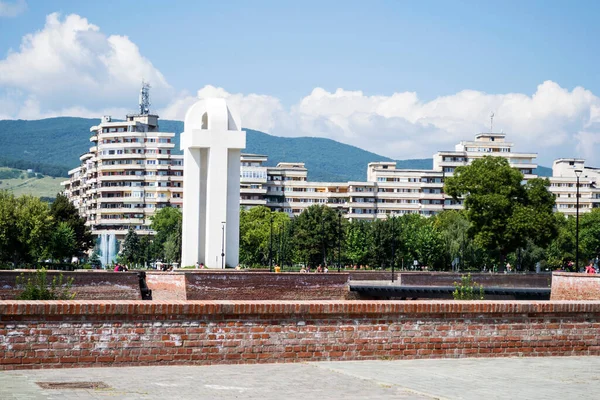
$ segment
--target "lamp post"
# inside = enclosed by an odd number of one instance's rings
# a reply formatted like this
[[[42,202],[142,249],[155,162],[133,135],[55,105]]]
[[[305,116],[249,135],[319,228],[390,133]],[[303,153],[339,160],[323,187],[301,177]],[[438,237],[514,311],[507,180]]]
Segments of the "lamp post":
[[[396,239],[395,234],[395,217],[393,216],[391,221],[392,241],[392,255],[391,272],[392,270],[391,278],[391,282],[394,282],[395,264],[395,243]]]
[[[341,272],[341,225],[342,213],[341,209],[338,209],[338,272]]]
[[[577,180],[576,187],[576,262],[574,268],[574,272],[577,272],[578,268],[579,256],[579,193],[580,177],[583,170],[575,170]]]
[[[279,245],[277,259],[278,260],[277,264],[281,267],[282,263],[282,258],[283,238],[283,233],[282,226],[280,226],[279,229]]]
[[[326,257],[325,238],[325,216],[323,211],[322,220],[322,254],[323,264],[325,267],[326,263]]]
[[[221,251],[222,263],[222,269],[224,269],[224,259],[225,255],[224,250],[224,244],[225,230],[225,226],[226,222],[224,220],[222,223],[222,247]]]
[[[273,215],[271,211],[270,216],[270,236],[269,255],[269,269],[271,273],[272,271],[272,256],[273,236]]]

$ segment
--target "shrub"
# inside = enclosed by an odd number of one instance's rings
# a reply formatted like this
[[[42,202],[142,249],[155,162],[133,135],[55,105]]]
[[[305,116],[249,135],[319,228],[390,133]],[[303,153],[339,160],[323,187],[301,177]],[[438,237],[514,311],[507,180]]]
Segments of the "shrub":
[[[71,293],[71,289],[73,278],[69,278],[65,282],[62,273],[57,277],[55,276],[49,284],[47,281],[47,273],[46,269],[42,268],[27,276],[23,273],[15,279],[17,288],[24,291],[17,296],[17,300],[71,300],[75,297],[75,293]]]
[[[461,283],[454,282],[455,291],[453,292],[453,296],[454,300],[484,300],[484,290],[483,286],[474,282],[473,282],[470,272],[469,274],[461,276]]]

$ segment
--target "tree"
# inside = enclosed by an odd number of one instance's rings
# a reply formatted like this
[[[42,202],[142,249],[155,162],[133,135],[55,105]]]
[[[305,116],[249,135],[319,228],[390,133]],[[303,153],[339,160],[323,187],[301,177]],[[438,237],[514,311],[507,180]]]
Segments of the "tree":
[[[142,250],[140,245],[140,241],[139,237],[135,231],[131,228],[130,228],[123,242],[121,254],[122,259],[127,263],[138,263],[142,258]]]
[[[81,256],[93,246],[93,237],[91,231],[85,224],[86,220],[80,216],[77,209],[68,199],[65,195],[58,193],[55,200],[52,203],[50,207],[50,214],[53,218],[56,227],[63,222],[67,224],[72,230],[75,236],[76,250],[73,255],[76,256]]]
[[[163,244],[164,256],[165,260],[169,262],[180,262],[181,254],[181,243],[180,236],[175,233],[172,233]]]
[[[16,214],[17,204],[14,195],[5,190],[0,190],[0,262],[5,262],[14,261],[15,255],[15,251],[18,247],[17,212]]]
[[[180,209],[172,207],[164,207],[157,211],[151,218],[151,229],[156,230],[155,240],[160,244],[164,243],[169,235],[177,232],[181,225],[182,217],[182,213]]]
[[[100,269],[102,266],[100,258],[98,253],[95,249],[92,253],[92,254],[89,259],[89,262],[93,269]]]
[[[47,246],[50,241],[53,227],[53,220],[50,214],[48,204],[32,196],[22,196],[17,198],[16,219],[18,246],[15,253],[15,262],[31,262],[40,260],[47,251]]]
[[[156,231],[150,250],[146,249],[143,255],[139,259],[149,258],[159,258],[167,260],[171,262],[180,262],[181,257],[182,227],[182,213],[180,209],[172,207],[165,207],[156,212],[151,218],[151,228]]]
[[[324,205],[313,205],[304,210],[300,215],[296,217],[293,225],[294,231],[294,243],[296,247],[296,251],[300,261],[312,266],[327,263],[328,253],[334,254],[338,239],[338,216],[336,210]],[[329,257],[330,263],[334,261]]]
[[[292,230],[289,217],[286,213],[278,212],[273,212],[267,207],[260,206],[249,209],[240,211],[240,263],[247,265],[267,265],[269,261],[269,254],[271,247],[271,218],[273,218],[273,237],[272,256],[273,260],[277,260],[279,251],[278,240],[279,231],[285,226],[286,238],[289,238],[289,234]],[[290,254],[290,244],[287,239],[285,245],[286,254]],[[289,259],[288,255],[285,259]]]
[[[442,236],[428,220],[428,223],[422,225],[416,232],[416,253],[419,261],[425,266],[438,268],[443,266],[443,241]]]
[[[62,261],[67,258],[71,258],[77,254],[78,250],[75,232],[73,230],[69,224],[65,222],[60,222],[56,227],[52,233],[48,247],[48,254],[52,259]]]
[[[546,190],[549,185],[548,179],[532,179],[525,186],[521,183],[524,178],[521,172],[510,166],[506,158],[488,156],[474,161],[471,165],[457,167],[453,176],[445,179],[445,191],[456,200],[464,196],[465,213],[470,223],[468,232],[470,237],[490,254],[496,254],[503,261],[508,253],[525,246],[528,240],[541,244],[548,243],[556,234],[555,220],[552,216],[552,209],[555,197]]]
[[[354,220],[347,224],[345,243],[345,250],[346,256],[352,264],[366,264],[369,253],[369,248],[370,230],[371,226],[369,222],[357,220]]]

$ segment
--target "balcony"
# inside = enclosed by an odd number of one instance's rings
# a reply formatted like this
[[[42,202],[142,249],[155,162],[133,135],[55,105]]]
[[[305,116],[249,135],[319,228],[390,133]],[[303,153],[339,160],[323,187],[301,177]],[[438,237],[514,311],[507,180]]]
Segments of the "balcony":
[[[257,188],[241,188],[240,191],[240,193],[245,194],[265,194],[267,193],[267,189],[265,188],[255,189]]]
[[[255,205],[255,206],[260,205],[267,205],[267,203],[266,199],[240,199],[240,205],[244,206],[248,206]],[[270,205],[273,203],[269,203]]]

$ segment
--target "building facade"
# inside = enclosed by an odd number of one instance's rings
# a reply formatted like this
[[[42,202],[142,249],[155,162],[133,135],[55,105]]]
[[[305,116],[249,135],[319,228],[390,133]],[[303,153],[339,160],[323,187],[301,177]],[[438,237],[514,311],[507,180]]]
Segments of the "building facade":
[[[240,208],[245,209],[257,206],[266,206],[273,210],[296,216],[312,205],[325,205],[338,209],[349,219],[372,220],[393,215],[416,214],[430,216],[449,209],[462,209],[462,201],[456,201],[443,192],[444,180],[453,174],[456,167],[466,165],[487,155],[504,157],[524,174],[525,180],[534,178],[537,165],[535,153],[517,153],[502,133],[480,133],[471,141],[463,141],[457,144],[454,151],[440,151],[433,156],[433,168],[429,170],[398,169],[395,162],[372,162],[367,165],[367,180],[362,182],[313,182],[308,179],[308,171],[304,163],[282,162],[274,166],[267,166],[267,155],[242,154],[240,161]],[[183,200],[183,156],[172,154],[174,133],[159,132],[158,117],[154,115],[131,115],[123,122],[113,122],[106,116],[100,125],[91,128],[92,135],[90,139],[93,145],[88,153],[81,156],[81,166],[70,171],[70,179],[64,182],[65,192],[87,220],[95,235],[110,232],[122,237],[130,226],[143,234],[152,234],[150,217],[159,209],[167,206],[181,207]],[[564,183],[570,182],[571,178],[564,176]],[[562,206],[557,202],[557,208],[561,211]],[[553,181],[553,185],[563,182]]]
[[[579,209],[580,213],[590,212],[592,209],[600,207],[600,188],[597,187],[600,177],[600,169],[586,166],[584,159],[570,158],[562,158],[554,161],[552,169],[552,176],[550,179],[550,190],[556,197],[556,206],[555,210],[567,215],[576,215],[577,211],[577,174],[579,174]]]
[[[69,180],[62,182],[66,194],[86,220],[94,235],[111,234],[123,237],[131,226],[139,234],[152,234],[149,217],[157,210],[168,206],[181,207],[183,188],[183,157],[172,155],[174,133],[160,132],[158,124],[158,116],[146,114],[127,115],[126,121],[112,121],[111,117],[105,116],[99,125],[90,128],[92,145],[87,153],[80,157],[81,165],[69,172]]]

